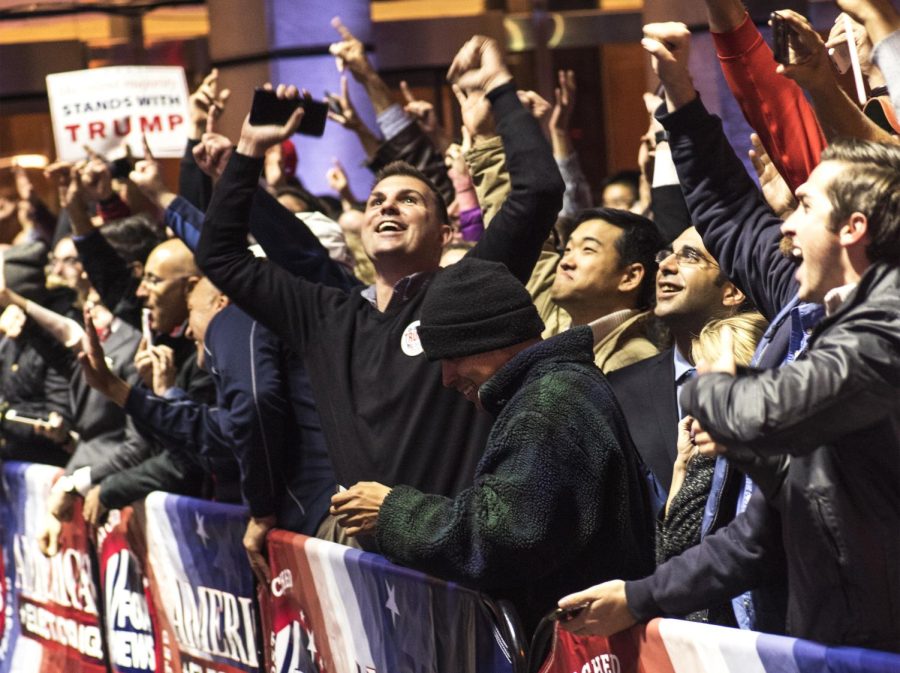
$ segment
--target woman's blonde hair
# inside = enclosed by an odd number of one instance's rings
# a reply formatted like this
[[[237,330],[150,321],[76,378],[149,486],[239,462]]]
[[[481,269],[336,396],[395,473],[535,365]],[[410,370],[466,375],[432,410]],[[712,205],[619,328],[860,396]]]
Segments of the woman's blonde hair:
[[[721,335],[724,327],[730,327],[733,337],[733,347],[736,363],[740,366],[748,366],[754,354],[757,344],[764,333],[768,323],[764,317],[758,312],[746,312],[720,319],[712,320],[705,325],[698,336],[693,340],[692,353],[694,362],[706,361],[711,362],[717,359],[721,351]]]

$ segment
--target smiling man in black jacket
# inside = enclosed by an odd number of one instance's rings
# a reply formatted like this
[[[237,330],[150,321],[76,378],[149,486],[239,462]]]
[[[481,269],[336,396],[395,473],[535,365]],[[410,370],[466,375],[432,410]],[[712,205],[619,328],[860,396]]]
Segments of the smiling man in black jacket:
[[[402,483],[443,495],[454,495],[471,483],[492,420],[441,386],[440,366],[425,359],[416,331],[421,304],[438,269],[441,249],[451,232],[442,200],[428,180],[409,167],[394,167],[377,182],[367,202],[363,241],[376,269],[376,285],[348,292],[299,279],[271,263],[255,259],[246,247],[249,213],[266,148],[292,134],[300,120],[299,112],[284,127],[244,125],[240,142],[215,190],[196,256],[208,277],[245,311],[294,346],[305,359],[338,483],[350,485],[365,479],[392,485]],[[476,36],[463,47],[451,68],[451,76],[470,98],[464,116],[476,128],[492,115],[505,146],[513,189],[485,236],[469,254],[504,263],[523,283],[529,276],[561,205],[563,186],[548,144],[534,119],[521,105],[496,42]]]

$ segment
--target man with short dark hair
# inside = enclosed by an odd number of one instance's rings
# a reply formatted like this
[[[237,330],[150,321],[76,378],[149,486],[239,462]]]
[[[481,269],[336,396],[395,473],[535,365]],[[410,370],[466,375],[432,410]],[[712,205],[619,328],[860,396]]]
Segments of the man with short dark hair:
[[[635,577],[652,565],[652,519],[640,463],[611,390],[592,360],[592,333],[586,326],[573,328],[543,343],[539,337],[544,326],[526,290],[502,265],[468,257],[438,273],[423,304],[419,332],[427,358],[441,361],[444,385],[497,417],[472,486],[451,498],[403,485],[387,486],[370,482],[359,483],[332,498],[333,511],[349,534],[375,535],[379,550],[390,559],[513,601],[529,635],[545,612],[550,611],[562,587],[576,587],[584,577],[608,577],[621,571]]]
[[[407,483],[442,495],[453,495],[470,485],[491,421],[441,387],[439,368],[424,357],[417,333],[420,307],[438,270],[442,247],[451,234],[440,197],[423,175],[390,172],[377,182],[368,198],[361,238],[376,271],[376,284],[349,292],[296,278],[273,263],[256,259],[245,249],[249,212],[266,148],[294,133],[302,114],[299,110],[285,126],[243,126],[240,142],[215,190],[196,256],[209,278],[236,304],[292,345],[305,358],[338,484],[352,484],[366,478],[388,484]],[[547,142],[533,117],[522,107],[496,42],[476,36],[461,49],[449,73],[468,101],[463,118],[475,129],[492,113],[505,146],[513,190],[489,229],[470,255],[505,263],[521,281],[527,279],[560,208],[563,185]],[[291,86],[281,95],[299,95]]]
[[[652,338],[652,316],[650,311],[654,303],[654,281],[657,265],[654,257],[664,243],[651,220],[623,210],[601,208],[582,211],[575,216],[575,227],[557,267],[550,292],[551,301],[570,315],[573,325],[591,324],[595,334],[595,364],[606,373],[658,354],[658,349]]]

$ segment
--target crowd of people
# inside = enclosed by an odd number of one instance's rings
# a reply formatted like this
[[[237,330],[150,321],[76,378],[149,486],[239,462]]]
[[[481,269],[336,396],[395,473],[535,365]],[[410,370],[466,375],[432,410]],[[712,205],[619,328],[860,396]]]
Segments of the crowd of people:
[[[739,0],[704,0],[715,45],[729,86],[753,130],[754,182],[695,89],[688,65],[690,33],[681,22],[646,24],[642,44],[662,85],[660,96],[645,94],[649,128],[642,141],[639,170],[590,186],[568,131],[576,96],[576,73],[560,71],[553,102],[517,88],[497,42],[478,35],[463,44],[447,73],[464,122],[459,137],[404,85],[396,96],[370,64],[362,44],[336,18],[333,53],[345,75],[329,117],[359,138],[375,178],[371,192],[359,202],[339,162],[327,174],[336,197],[309,193],[299,176],[293,136],[304,114],[301,106],[284,125],[243,125],[237,143],[215,131],[230,94],[213,70],[192,95],[189,138],[176,189],[166,184],[146,138],[143,159],[110,161],[94,154],[46,169],[59,192],[59,215],[38,198],[25,169],[15,168],[18,199],[0,201],[2,229],[17,238],[2,254],[0,373],[2,457],[65,466],[51,494],[41,549],[52,556],[78,500],[90,525],[157,489],[248,505],[250,517],[243,542],[259,582],[269,582],[264,539],[275,526],[379,553],[394,561],[511,601],[529,635],[549,612],[575,633],[607,635],[661,614],[900,653],[900,68],[900,12],[887,0],[837,0],[843,14],[826,42],[801,15],[785,9],[774,19],[787,25],[787,55],[778,61]],[[857,50],[871,97],[863,109],[845,91],[837,72],[848,49]],[[362,84],[377,114],[378,130],[365,126],[348,95],[347,75]],[[273,88],[280,99],[305,96],[293,83]]]

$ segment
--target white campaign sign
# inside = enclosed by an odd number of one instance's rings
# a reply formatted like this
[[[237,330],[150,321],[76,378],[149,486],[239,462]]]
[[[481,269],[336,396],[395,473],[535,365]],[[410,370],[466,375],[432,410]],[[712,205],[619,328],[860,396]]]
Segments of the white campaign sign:
[[[154,156],[165,158],[182,157],[187,136],[189,94],[183,68],[178,66],[117,66],[51,74],[46,81],[58,160],[75,161],[85,157],[85,146],[108,157],[121,155],[122,144],[127,141],[133,156],[142,157],[141,135],[145,133]]]

